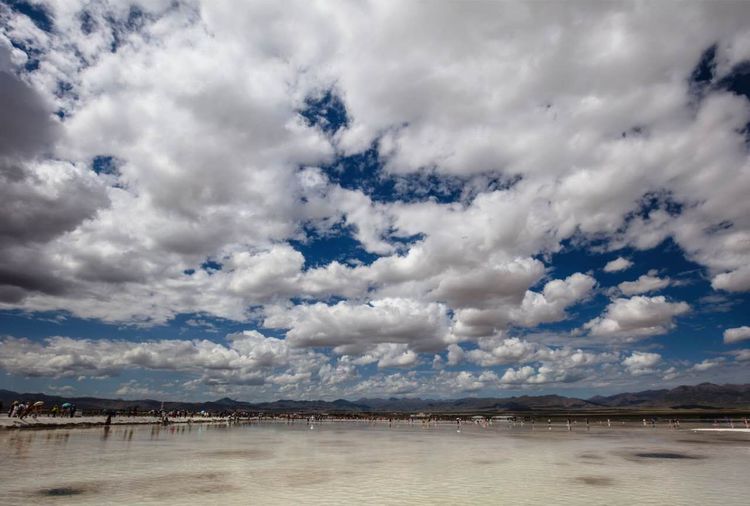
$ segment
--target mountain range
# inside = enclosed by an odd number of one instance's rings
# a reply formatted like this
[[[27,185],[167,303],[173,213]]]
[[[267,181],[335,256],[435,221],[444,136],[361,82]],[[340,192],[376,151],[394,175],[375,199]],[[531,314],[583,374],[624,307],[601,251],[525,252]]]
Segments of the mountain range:
[[[743,385],[702,383],[697,385],[603,396],[581,399],[556,395],[520,396],[505,398],[466,398],[446,400],[411,398],[362,398],[355,401],[340,399],[333,401],[315,400],[309,401],[284,399],[271,402],[250,403],[226,398],[205,402],[163,402],[164,408],[169,410],[246,411],[266,413],[313,412],[350,413],[389,413],[426,412],[437,413],[565,411],[629,410],[646,409],[750,409],[750,384]],[[82,409],[124,410],[137,407],[139,411],[161,409],[162,401],[150,399],[136,400],[110,399],[91,397],[65,397],[36,393],[19,393],[7,390],[0,390],[0,402],[7,407],[14,400],[44,401],[47,406],[71,402]]]

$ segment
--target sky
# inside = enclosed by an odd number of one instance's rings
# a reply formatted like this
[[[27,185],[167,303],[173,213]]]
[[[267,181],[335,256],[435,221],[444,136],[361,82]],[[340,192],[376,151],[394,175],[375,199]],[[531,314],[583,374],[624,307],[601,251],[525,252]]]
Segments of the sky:
[[[585,396],[689,384],[750,382],[750,2],[348,2],[0,0],[0,389],[68,395],[201,401],[227,396],[241,400],[496,396],[555,394]]]

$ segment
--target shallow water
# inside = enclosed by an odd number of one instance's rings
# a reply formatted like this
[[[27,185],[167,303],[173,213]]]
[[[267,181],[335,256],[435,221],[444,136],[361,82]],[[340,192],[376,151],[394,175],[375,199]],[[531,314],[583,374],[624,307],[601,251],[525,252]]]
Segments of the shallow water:
[[[323,423],[311,428],[300,422],[290,425],[279,423],[153,427],[146,426],[64,430],[6,431],[0,434],[0,497],[5,504],[183,504],[190,500],[206,504],[538,504],[718,505],[749,504],[750,434],[695,433],[688,430],[592,427],[590,431],[522,427],[465,425],[459,433],[450,423],[436,427],[359,423]]]

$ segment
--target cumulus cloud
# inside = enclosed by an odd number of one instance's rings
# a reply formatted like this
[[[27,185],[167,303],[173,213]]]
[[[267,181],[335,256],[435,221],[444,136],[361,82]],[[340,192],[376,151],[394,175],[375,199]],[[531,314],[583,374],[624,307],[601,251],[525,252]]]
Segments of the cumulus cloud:
[[[353,364],[362,365],[373,363],[377,363],[379,368],[396,367],[406,367],[415,365],[418,359],[418,355],[413,351],[409,349],[407,344],[380,343],[373,348],[352,361]]]
[[[712,287],[718,290],[722,290],[730,292],[742,292],[750,290],[750,268],[744,266],[732,271],[716,275],[712,280]]]
[[[44,33],[19,14],[5,13],[4,41],[22,40],[38,49],[39,66],[29,75],[38,96],[52,107],[64,111],[55,155],[83,169],[97,159],[117,160],[112,173],[88,175],[106,185],[110,208],[82,226],[107,199],[93,200],[61,228],[74,231],[46,246],[61,286],[83,283],[82,291],[103,302],[118,294],[131,306],[149,292],[161,294],[129,313],[117,314],[118,300],[92,314],[72,297],[32,296],[25,287],[14,287],[13,302],[27,309],[65,309],[82,316],[161,322],[184,310],[200,310],[242,320],[241,306],[295,295],[295,288],[313,296],[363,294],[371,281],[384,296],[425,296],[459,308],[479,309],[497,297],[522,297],[541,274],[531,256],[555,248],[573,234],[613,234],[627,225],[620,241],[636,243],[635,227],[654,228],[675,238],[693,257],[717,273],[716,286],[740,267],[742,223],[740,208],[721,220],[724,211],[706,191],[725,192],[726,186],[697,183],[697,172],[714,181],[743,162],[731,132],[744,113],[731,95],[717,91],[700,103],[694,119],[688,79],[704,48],[717,40],[722,72],[729,72],[736,61],[737,16],[730,9],[706,12],[694,4],[679,15],[686,24],[701,19],[689,44],[659,45],[659,52],[645,51],[657,30],[626,6],[526,14],[507,4],[458,10],[446,3],[428,10],[377,2],[335,11],[311,4],[294,10],[249,5],[233,10],[220,3],[155,3],[132,9],[96,2],[85,5],[87,26],[80,24],[84,4],[68,2],[48,5],[56,29]],[[330,163],[339,152],[354,154],[374,145],[387,175],[424,172],[517,181],[513,186],[478,187],[464,206],[434,202],[374,202],[365,190],[331,185],[315,166]],[[367,252],[390,256],[400,249],[394,237],[424,236],[402,255],[384,257],[369,269],[354,271],[333,264],[306,285],[294,281],[298,261],[280,243],[305,238],[303,225],[322,232],[343,224]],[[248,265],[216,293],[212,305],[186,304],[191,286],[179,286],[181,273],[223,256]],[[335,87],[350,120],[337,131],[309,123],[298,114],[309,97]],[[652,187],[707,204],[675,219],[656,210],[625,223],[625,218]],[[669,162],[667,145],[695,145],[696,136],[718,156],[716,173],[695,169],[702,158]],[[285,280],[266,294],[252,269],[271,268],[274,262]],[[477,23],[491,33],[514,33],[500,56],[472,27]],[[725,253],[706,250],[705,220],[734,223],[710,240]],[[567,44],[539,44],[534,34],[567,34]],[[538,62],[524,73],[508,71],[530,54]],[[336,276],[349,277],[351,290],[326,286]],[[647,20],[667,19],[672,27],[675,13],[656,9]],[[7,66],[30,56],[15,48],[4,60]],[[581,21],[612,30],[584,32],[573,29]],[[600,75],[598,90],[573,75]],[[375,63],[390,60],[394,68],[384,77]],[[629,261],[619,257],[604,269],[624,268]],[[503,76],[504,87],[485,86],[493,76]],[[609,38],[613,32],[632,42],[621,46]],[[610,58],[596,57],[601,47],[612,47]],[[619,71],[639,84],[624,87]],[[400,48],[407,42],[414,50],[407,60]],[[686,81],[664,80],[663,75],[683,75]],[[250,36],[235,27],[257,25]],[[681,40],[682,31],[670,32],[671,40]],[[166,70],[157,77],[149,70],[156,66]],[[566,82],[564,88],[548,87],[549,82]],[[634,167],[623,180],[621,166]],[[733,188],[741,188],[745,180],[734,179]],[[130,257],[140,261],[123,270]],[[225,283],[217,276],[206,285]],[[70,92],[58,92],[61,80]],[[651,170],[663,162],[668,170]]]
[[[660,354],[655,353],[639,352],[635,351],[621,362],[627,369],[629,373],[635,376],[646,374],[654,372],[654,366],[660,363],[662,358]]]
[[[742,349],[740,350],[735,350],[731,353],[735,358],[736,361],[740,361],[741,362],[750,360],[750,349]]]
[[[603,315],[587,322],[584,327],[593,337],[621,338],[627,340],[634,340],[650,336],[666,333],[673,325],[673,319],[677,316],[685,314],[690,310],[690,306],[684,302],[669,302],[664,296],[646,297],[641,295],[629,298],[617,298],[608,305]]]
[[[611,261],[606,264],[603,269],[606,272],[617,272],[625,270],[629,268],[633,265],[633,262],[623,257],[619,257]]]
[[[670,285],[670,278],[661,278],[654,275],[655,272],[640,276],[637,280],[623,282],[618,285],[619,290],[623,295],[630,296],[660,290]]]
[[[508,298],[501,298],[494,301],[488,300],[473,307],[459,309],[456,313],[453,334],[456,339],[466,339],[494,335],[510,326],[525,327],[534,327],[540,324],[560,321],[567,318],[566,309],[588,297],[596,284],[595,278],[584,274],[576,273],[563,280],[552,280],[545,284],[541,292],[527,290],[519,301],[519,292]]]
[[[240,368],[210,369],[214,383],[270,381],[282,388],[323,377],[334,386],[356,376],[356,362],[413,368],[425,354],[448,349],[445,359],[452,367],[464,361],[514,366],[507,381],[570,381],[580,374],[533,361],[554,350],[506,336],[575,317],[575,306],[593,296],[597,282],[585,272],[554,279],[556,254],[570,248],[611,253],[651,249],[670,238],[681,254],[704,269],[714,289],[732,293],[749,290],[750,186],[745,128],[750,120],[750,103],[726,86],[748,60],[747,7],[740,3],[634,6],[625,2],[591,5],[365,2],[335,7],[309,2],[281,5],[190,0],[128,3],[42,0],[54,29],[41,29],[11,4],[0,4],[0,104],[5,114],[0,136],[0,309],[27,312],[66,311],[77,317],[147,326],[166,323],[185,313],[249,323],[258,320],[284,334],[287,354],[333,352],[338,362],[297,370],[260,371],[239,359]],[[649,274],[618,285],[623,297],[612,300],[602,314],[583,325],[592,347],[614,339],[629,341],[670,331],[689,304],[643,295],[669,286],[671,279]],[[309,105],[327,94],[339,102],[346,121],[315,120]],[[363,388],[415,392],[412,376],[383,374]],[[50,341],[39,349],[69,357],[72,369],[87,369],[69,343]],[[604,265],[604,272],[622,272],[634,264],[622,255]],[[701,82],[693,71],[711,47],[710,75]],[[234,341],[217,347],[217,356],[241,352]],[[150,340],[146,350],[161,357],[163,342]],[[139,346],[100,341],[122,352]],[[19,374],[26,369],[9,356],[4,361]],[[197,355],[208,345],[182,344]],[[115,372],[129,366],[106,358]],[[461,376],[462,385],[474,385],[478,377]],[[257,349],[281,345],[263,340]]]
[[[710,369],[714,368],[720,365],[724,362],[724,358],[718,358],[714,359],[706,359],[696,364],[692,368],[692,370],[700,372],[706,371]]]
[[[396,373],[387,375],[376,375],[360,382],[353,388],[353,393],[366,394],[376,392],[380,394],[395,395],[412,395],[419,391],[421,386],[414,374],[408,373]]]
[[[730,328],[725,330],[723,334],[723,339],[725,344],[733,344],[742,341],[750,339],[750,327],[746,326],[740,326],[742,327]]]
[[[137,342],[103,339],[79,339],[57,336],[38,342],[24,338],[4,337],[0,343],[0,367],[13,374],[36,377],[75,377],[84,376],[99,377],[114,376],[131,369],[162,370],[198,374],[205,383],[263,384],[273,371],[280,369],[285,371],[302,372],[318,367],[327,360],[321,355],[311,352],[290,349],[286,340],[265,336],[253,330],[227,336],[228,346],[206,340],[166,340]]]
[[[421,303],[410,299],[386,298],[372,301],[368,304],[342,302],[332,305],[320,303],[295,306],[291,308],[274,307],[269,309],[263,324],[269,328],[287,329],[286,339],[292,347],[331,347],[343,354],[363,351],[371,343],[400,343],[409,344],[419,351],[426,351],[441,348],[445,345],[449,322],[445,306],[437,303]]]

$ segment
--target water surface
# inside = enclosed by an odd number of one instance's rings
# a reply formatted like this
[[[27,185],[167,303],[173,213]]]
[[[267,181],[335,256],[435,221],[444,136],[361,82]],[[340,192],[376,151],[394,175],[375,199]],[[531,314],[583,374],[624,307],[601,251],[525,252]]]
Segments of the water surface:
[[[324,423],[313,426],[298,422],[292,425],[280,423],[154,427],[144,426],[62,430],[7,431],[0,433],[0,496],[5,504],[185,504],[189,501],[204,504],[548,504],[731,505],[749,504],[750,434],[695,433],[688,430],[592,427],[590,431],[520,427],[467,425],[458,432],[452,424],[429,428],[418,424]]]

